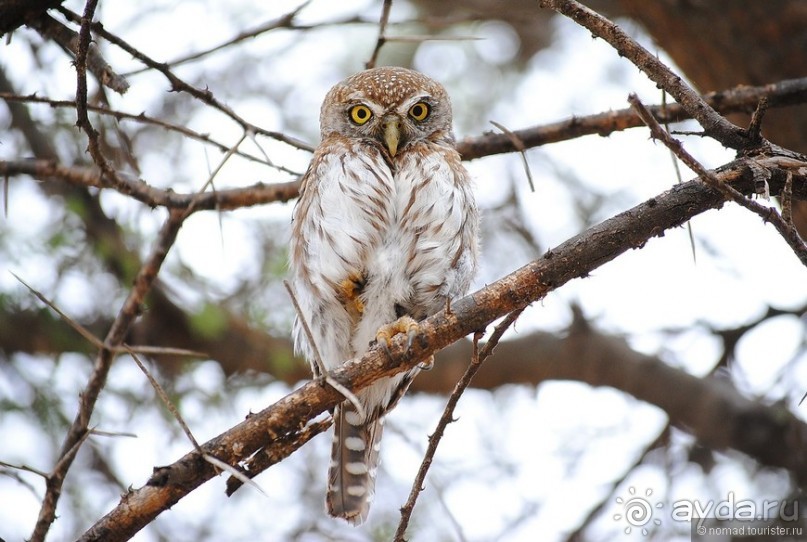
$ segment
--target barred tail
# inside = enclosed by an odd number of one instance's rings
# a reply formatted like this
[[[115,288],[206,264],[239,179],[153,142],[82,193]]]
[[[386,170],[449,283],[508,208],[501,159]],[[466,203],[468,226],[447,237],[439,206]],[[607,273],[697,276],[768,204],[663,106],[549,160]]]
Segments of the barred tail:
[[[383,429],[383,417],[378,417],[367,420],[361,418],[351,403],[345,402],[335,408],[334,425],[335,429],[329,474],[329,482],[326,501],[328,511],[331,516],[343,518],[355,526],[366,521],[375,490],[375,480],[379,459],[380,442]]]

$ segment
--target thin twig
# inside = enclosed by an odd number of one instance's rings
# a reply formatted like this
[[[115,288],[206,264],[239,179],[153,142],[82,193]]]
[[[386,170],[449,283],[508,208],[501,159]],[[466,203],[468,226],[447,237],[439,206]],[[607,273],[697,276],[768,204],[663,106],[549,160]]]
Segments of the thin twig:
[[[794,226],[792,216],[792,195],[793,175],[791,171],[787,171],[787,176],[781,195],[782,218],[786,224],[788,224],[792,229]]]
[[[247,137],[248,133],[244,132],[238,141],[234,145],[230,147],[222,158],[217,166],[210,174],[207,180],[197,193],[198,194],[205,192],[208,187],[212,187],[215,193],[215,189],[213,182],[215,178],[228,161],[238,150],[241,144]]]
[[[0,460],[0,466],[12,469],[19,470],[32,473],[37,475],[45,479],[47,479],[49,475],[47,473],[34,468],[27,465],[16,465],[5,462]]]
[[[214,139],[208,134],[199,133],[187,127],[167,122],[163,120],[148,116],[143,113],[135,114],[96,105],[88,104],[86,109],[98,114],[112,117],[118,120],[129,120],[143,124],[153,125],[162,128],[167,131],[175,132],[187,137],[213,146],[222,152],[226,152],[232,147]],[[58,100],[33,94],[27,95],[18,95],[0,91],[0,99],[8,102],[35,103],[48,105],[53,108],[76,108],[76,100]],[[301,173],[282,166],[275,165],[262,150],[263,159],[240,150],[235,153],[245,159],[263,164],[278,170],[298,177]]]
[[[88,140],[88,150],[94,162],[101,170],[107,180],[115,186],[121,187],[126,185],[110,165],[101,152],[100,135],[89,120],[88,111],[87,63],[87,56],[91,44],[90,27],[98,0],[87,0],[84,13],[80,19],[81,26],[78,40],[75,65],[77,74],[76,104],[77,126],[87,134]]]
[[[87,341],[95,347],[99,349],[105,348],[103,342],[88,330],[63,312],[56,304],[30,285],[14,272],[10,272],[14,278],[27,288],[30,292],[51,309],[65,322]]]
[[[202,102],[218,110],[236,122],[244,129],[256,132],[302,150],[313,151],[312,147],[306,143],[285,134],[259,127],[249,122],[239,115],[228,106],[217,99],[209,89],[200,89],[193,86],[176,76],[165,64],[155,61],[122,39],[107,31],[99,22],[89,23],[93,31],[111,43],[122,49],[144,64],[164,75],[169,82],[173,91],[185,92]],[[70,10],[60,6],[59,11],[71,20],[83,20]]]
[[[680,77],[623,31],[620,27],[598,13],[574,0],[539,0],[540,7],[550,8],[570,18],[594,34],[609,43],[620,55],[626,58],[642,71],[654,82],[671,95],[704,128],[705,134],[715,139],[727,147],[740,150],[748,147],[750,142],[746,131],[730,122],[716,111]]]
[[[765,206],[747,198],[740,192],[731,186],[723,182],[711,171],[706,168],[684,149],[680,141],[674,138],[664,130],[635,94],[631,94],[628,99],[629,103],[634,107],[639,115],[647,124],[651,131],[652,137],[660,140],[672,151],[693,171],[705,182],[716,189],[728,199],[735,202],[758,215],[765,221],[773,224],[776,229],[785,240],[803,265],[807,266],[807,246],[793,225],[787,223],[775,208]]]
[[[39,16],[28,21],[27,25],[37,30],[44,38],[53,40],[65,50],[77,58],[79,37],[76,32],[46,14]],[[125,77],[117,74],[105,60],[96,46],[90,44],[87,53],[86,66],[101,83],[119,94],[124,94],[129,89],[129,84]]]
[[[443,511],[443,517],[447,519],[452,526],[456,534],[456,540],[459,542],[468,542],[468,538],[465,534],[462,524],[451,509],[446,501],[443,489],[434,484],[433,485],[437,498],[436,500],[440,505]]]
[[[695,241],[691,221],[687,221],[686,225],[691,251],[693,259],[693,263],[697,263],[697,254]],[[681,184],[683,180],[677,157],[672,151],[668,149],[677,182],[677,184]],[[661,90],[662,101],[661,102],[661,107],[663,111],[667,109],[667,93],[663,90]],[[670,133],[669,119],[665,114],[664,121],[664,128]]]
[[[332,27],[345,27],[351,25],[378,25],[377,19],[370,20],[357,16],[349,16],[339,19],[317,22],[313,24],[295,24],[293,21],[287,24],[282,24],[283,19],[290,14],[288,14],[253,29],[244,32],[217,46],[195,53],[191,53],[185,56],[179,57],[164,63],[168,67],[173,68],[209,55],[243,39],[248,39],[256,37],[265,32],[276,29],[282,29],[291,31],[306,32]],[[153,68],[146,66],[124,73],[127,77],[147,72]],[[307,2],[295,9],[301,9],[311,2]],[[274,22],[282,23],[272,28]],[[419,20],[408,21],[419,24]]]
[[[380,50],[386,42],[386,38],[385,34],[392,5],[392,0],[384,0],[381,17],[380,16],[378,38],[370,59],[368,61],[365,66],[368,69],[375,68]]]
[[[292,286],[288,280],[284,280],[283,283],[290,297],[298,318],[302,326],[314,356],[314,363],[312,363],[312,370],[315,377],[322,377],[326,383],[332,387],[352,404],[361,418],[366,416],[365,410],[361,402],[355,394],[331,376],[321,357],[314,338],[306,318],[298,302],[296,295]]]
[[[217,191],[214,184],[214,179],[225,165],[230,158],[235,154],[240,146],[247,137],[250,132],[244,132],[238,142],[227,151],[227,153],[223,156],[218,165],[210,174],[207,181],[204,184],[197,192],[197,197],[206,191],[209,186],[211,188],[211,192],[215,194]],[[216,209],[217,213],[217,217],[221,239],[222,249],[224,246],[223,219],[222,217],[222,209]],[[197,198],[194,198],[194,205]]]
[[[447,425],[455,420],[453,416],[458,401],[483,363],[492,353],[505,331],[514,323],[525,309],[521,308],[509,313],[495,329],[493,333],[482,349],[478,350],[478,340],[482,337],[482,332],[478,332],[474,335],[472,359],[467,369],[455,386],[448,400],[442,415],[433,433],[429,438],[429,443],[420,467],[411,488],[408,499],[401,509],[401,517],[394,538],[394,542],[402,542],[419,494],[424,489],[423,484]]]
[[[762,125],[765,113],[768,108],[768,98],[762,97],[752,115],[748,129],[748,133],[751,144],[757,146],[761,144],[764,139],[762,136]]]
[[[11,274],[36,297],[56,313],[59,317],[79,334],[83,338],[93,346],[98,349],[109,348],[114,354],[132,352],[149,355],[176,355],[185,356],[206,357],[205,353],[178,348],[145,346],[122,346],[113,347],[105,346],[102,340],[97,337],[82,325],[66,314],[50,299],[30,285],[15,273],[10,271]]]
[[[593,508],[589,510],[584,520],[580,522],[578,526],[566,539],[570,541],[585,539],[582,534],[607,506],[612,505],[614,494],[617,488],[621,486],[627,478],[635,473],[638,467],[648,460],[648,456],[653,452],[663,446],[663,441],[668,435],[671,430],[671,425],[668,421],[668,423],[654,440],[648,443],[643,447],[642,452],[630,466],[624,469],[618,478],[611,480],[610,485],[610,490],[604,498]]]
[[[246,484],[256,489],[261,494],[268,497],[267,493],[255,482],[251,478],[240,471],[236,468],[218,459],[213,456],[200,451],[203,458],[211,464],[220,470],[228,473],[242,484]]]
[[[119,438],[117,437],[137,438],[137,434],[129,432],[115,432],[105,431],[93,428],[89,431],[93,436],[108,437]]]
[[[144,374],[162,402],[169,411],[175,418],[193,446],[199,453],[204,455],[198,442],[195,438],[187,424],[168,396],[166,392],[139,358],[132,349],[128,349],[129,354],[139,368]]]
[[[485,39],[478,36],[466,35],[441,35],[427,34],[425,35],[411,35],[389,36],[385,36],[385,42],[416,43],[420,43],[428,41],[480,41]]]
[[[284,280],[283,283],[291,300],[297,316],[309,342],[314,357],[312,365],[312,371],[316,379],[328,372],[323,362],[316,343],[305,316],[299,304],[294,288],[288,280]]]
[[[535,188],[531,171],[526,155],[526,148],[523,142],[514,132],[497,122],[491,120],[490,123],[507,135],[520,155],[530,188],[533,193],[535,192]]]
[[[125,347],[120,346],[110,349],[115,353],[126,353],[130,351],[138,354],[149,355],[153,356],[158,355],[183,356],[209,358],[209,354],[204,352],[172,347],[164,347],[137,345],[129,345]]]
[[[165,65],[172,68],[193,61],[200,59],[249,39],[253,39],[260,35],[279,28],[292,28],[294,20],[301,11],[310,4],[312,0],[307,0],[289,12],[279,17],[247,31],[241,32],[235,36],[215,46],[169,61]]]
[[[8,218],[9,194],[9,175],[3,175],[3,211],[4,217]]]
[[[150,289],[170,248],[173,244],[186,215],[184,211],[175,211],[170,212],[150,256],[143,264],[134,280],[134,285],[106,336],[103,347],[97,354],[92,372],[85,387],[80,394],[78,412],[68,431],[59,454],[59,460],[49,476],[44,497],[34,531],[31,537],[31,542],[43,542],[56,516],[56,506],[60,497],[64,479],[81,445],[89,434],[89,421],[100,394],[105,385],[114,355],[114,348],[122,344],[128,330],[139,312],[145,296]]]

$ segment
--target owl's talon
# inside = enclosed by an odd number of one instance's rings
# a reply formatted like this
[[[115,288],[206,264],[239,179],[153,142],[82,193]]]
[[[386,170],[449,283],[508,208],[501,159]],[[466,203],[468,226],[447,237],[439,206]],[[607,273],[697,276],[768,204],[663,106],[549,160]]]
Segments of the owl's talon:
[[[376,341],[387,354],[390,355],[389,345],[394,336],[399,334],[406,333],[407,339],[406,351],[408,352],[411,347],[418,332],[418,323],[412,318],[408,316],[404,316],[393,322],[383,326],[376,332]]]
[[[407,353],[410,350],[416,336],[417,336],[418,330],[417,323],[413,323],[407,330],[407,342],[406,349]]]
[[[432,369],[434,365],[434,356],[429,356],[429,358],[418,364],[418,368],[424,371],[428,371]]]
[[[378,337],[377,335],[376,339],[376,343],[378,344],[388,357],[391,357],[391,352],[389,347],[389,343],[387,339],[383,337]]]

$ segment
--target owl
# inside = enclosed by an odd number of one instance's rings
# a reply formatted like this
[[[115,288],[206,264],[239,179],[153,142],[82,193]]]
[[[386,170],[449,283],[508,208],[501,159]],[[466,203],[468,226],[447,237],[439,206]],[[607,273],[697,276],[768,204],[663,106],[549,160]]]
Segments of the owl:
[[[444,307],[450,300],[466,293],[478,262],[478,215],[469,177],[454,146],[451,103],[444,87],[419,72],[401,68],[383,67],[363,71],[335,85],[325,97],[320,116],[321,141],[302,180],[300,196],[293,213],[290,259],[292,283],[301,311],[294,326],[295,349],[314,366],[316,348],[326,371],[366,352],[374,341],[386,348],[395,334],[408,334],[410,343],[420,321]],[[431,360],[425,360],[416,369],[379,380],[356,394],[363,412],[348,400],[337,406],[333,414],[335,431],[326,500],[329,514],[357,525],[366,519],[374,493],[384,415],[398,402],[421,367],[425,369]],[[314,345],[305,332],[301,317],[308,323]]]

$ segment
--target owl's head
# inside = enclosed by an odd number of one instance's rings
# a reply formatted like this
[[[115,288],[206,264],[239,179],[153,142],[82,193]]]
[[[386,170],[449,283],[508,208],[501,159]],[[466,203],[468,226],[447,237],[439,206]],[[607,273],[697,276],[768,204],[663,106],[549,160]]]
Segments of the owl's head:
[[[349,138],[365,140],[381,146],[391,157],[402,151],[410,144],[424,140],[453,143],[451,127],[452,117],[450,100],[443,86],[418,72],[398,67],[380,67],[360,72],[335,85],[328,93],[323,103],[320,118],[322,138],[335,133]]]

